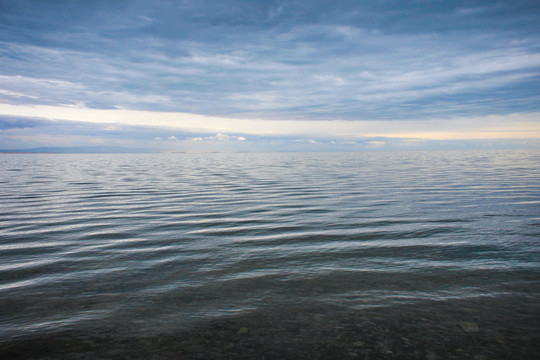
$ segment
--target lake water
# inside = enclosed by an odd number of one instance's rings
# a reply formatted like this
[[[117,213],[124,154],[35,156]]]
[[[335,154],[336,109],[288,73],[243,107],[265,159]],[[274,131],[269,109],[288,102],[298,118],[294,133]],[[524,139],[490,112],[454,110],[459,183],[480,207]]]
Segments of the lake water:
[[[97,338],[120,339],[162,336],[183,330],[184,334],[212,322],[235,321],[266,313],[277,318],[289,309],[318,309],[313,316],[338,318],[408,307],[439,306],[456,303],[489,304],[500,314],[510,312],[532,319],[525,333],[537,332],[540,288],[540,151],[536,150],[328,153],[89,154],[0,154],[0,342],[8,345],[33,338],[45,343],[59,334],[83,334]],[[256,327],[255,322],[243,329],[239,323],[238,335]]]

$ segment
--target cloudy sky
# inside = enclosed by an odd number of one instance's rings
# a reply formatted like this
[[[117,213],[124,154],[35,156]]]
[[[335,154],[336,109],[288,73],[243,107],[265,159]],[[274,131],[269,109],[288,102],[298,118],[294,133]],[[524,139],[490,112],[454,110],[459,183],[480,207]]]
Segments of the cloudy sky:
[[[189,151],[340,150],[418,148],[447,148],[540,146],[540,1],[446,1],[424,0],[395,1],[385,0],[356,1],[176,0],[78,0],[0,0],[0,149],[18,149],[47,146],[104,146]]]

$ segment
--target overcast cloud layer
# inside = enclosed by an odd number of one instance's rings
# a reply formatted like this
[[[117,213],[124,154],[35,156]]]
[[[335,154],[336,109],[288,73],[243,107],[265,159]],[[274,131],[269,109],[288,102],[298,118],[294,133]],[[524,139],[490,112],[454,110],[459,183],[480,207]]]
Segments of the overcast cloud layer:
[[[322,143],[300,129],[288,134],[285,128],[293,120],[311,127],[336,121],[380,123],[380,129],[364,133],[358,128],[348,134],[345,127],[325,127],[326,141],[378,141],[379,147],[391,140],[360,139],[364,137],[414,138],[414,133],[393,134],[389,123],[399,121],[423,126],[425,132],[436,132],[442,121],[480,122],[497,116],[498,131],[509,131],[508,135],[495,138],[524,138],[511,128],[514,123],[533,139],[540,137],[540,1],[212,1],[120,1],[94,1],[0,0],[0,147],[9,148],[72,142],[69,120],[88,121],[83,127],[96,130],[80,134],[82,143],[129,144],[142,138],[152,147],[171,135],[180,140],[202,139],[221,144],[231,140],[244,144],[279,142],[279,146]],[[43,104],[51,109],[67,107],[84,111],[91,109],[128,110],[150,115],[144,124],[121,120],[130,130],[119,134],[116,140],[109,138],[102,125],[91,126],[93,119],[40,114]],[[237,119],[245,120],[225,134],[217,126],[204,124],[207,117],[211,124]],[[178,114],[178,122],[160,123],[160,114]],[[257,122],[274,120],[277,128],[263,132]],[[186,114],[199,116],[200,128],[184,121]],[[184,131],[184,138],[161,132],[174,128]],[[61,127],[40,117],[63,120]]]

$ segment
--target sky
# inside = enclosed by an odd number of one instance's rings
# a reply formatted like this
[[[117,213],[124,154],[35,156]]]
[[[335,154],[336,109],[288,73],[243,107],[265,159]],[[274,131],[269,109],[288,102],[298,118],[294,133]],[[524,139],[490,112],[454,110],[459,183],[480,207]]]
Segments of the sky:
[[[324,151],[517,147],[540,147],[540,3],[536,1],[441,1],[339,0],[259,1],[103,0],[0,0],[0,149],[24,149],[42,147],[106,146],[164,151]]]

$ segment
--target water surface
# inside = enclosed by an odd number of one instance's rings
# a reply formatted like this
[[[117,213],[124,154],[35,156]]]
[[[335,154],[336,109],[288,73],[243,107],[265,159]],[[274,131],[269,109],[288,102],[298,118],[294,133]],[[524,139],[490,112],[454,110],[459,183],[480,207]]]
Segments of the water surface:
[[[0,339],[6,341],[67,331],[78,331],[106,336],[139,336],[193,328],[209,320],[232,318],[288,307],[339,307],[352,312],[375,308],[386,309],[402,305],[461,300],[495,299],[508,306],[504,299],[517,298],[534,305],[539,299],[540,152],[536,150],[509,150],[501,151],[457,151],[364,153],[164,154],[92,155],[0,154]]]

